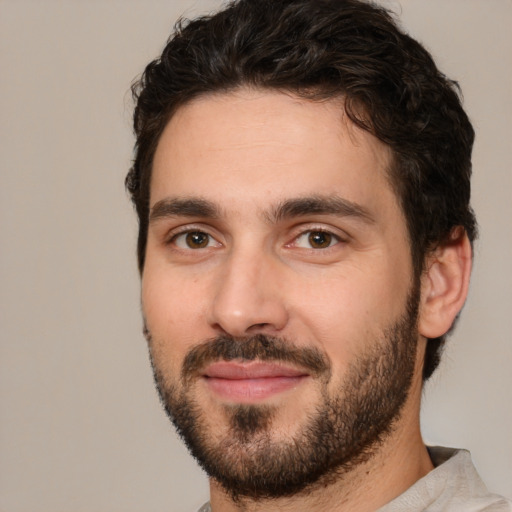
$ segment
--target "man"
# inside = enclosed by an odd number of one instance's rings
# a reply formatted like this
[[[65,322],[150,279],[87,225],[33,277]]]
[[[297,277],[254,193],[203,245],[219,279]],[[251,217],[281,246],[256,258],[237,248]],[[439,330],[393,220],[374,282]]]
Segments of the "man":
[[[167,412],[189,448],[210,477],[210,501],[202,510],[414,511],[427,510],[512,510],[509,500],[488,493],[473,467],[467,452],[424,446],[419,421],[422,384],[437,367],[444,339],[460,311],[467,295],[476,225],[469,201],[473,129],[459,102],[456,84],[440,73],[424,48],[399,30],[386,10],[357,0],[239,0],[215,15],[178,26],[159,59],[149,64],[134,90],[137,103],[135,114],[136,154],[126,182],[139,216],[138,252],[145,331],[158,390]]]

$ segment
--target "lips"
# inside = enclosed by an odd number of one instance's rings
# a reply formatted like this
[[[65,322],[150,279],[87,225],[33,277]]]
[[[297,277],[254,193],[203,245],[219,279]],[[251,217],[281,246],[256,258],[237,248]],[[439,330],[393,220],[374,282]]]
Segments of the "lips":
[[[309,377],[309,373],[299,369],[274,363],[255,361],[245,363],[241,362],[229,362],[221,361],[209,365],[203,373],[203,379],[208,388],[216,395],[225,400],[236,403],[253,403],[267,399],[297,387],[303,380]]]

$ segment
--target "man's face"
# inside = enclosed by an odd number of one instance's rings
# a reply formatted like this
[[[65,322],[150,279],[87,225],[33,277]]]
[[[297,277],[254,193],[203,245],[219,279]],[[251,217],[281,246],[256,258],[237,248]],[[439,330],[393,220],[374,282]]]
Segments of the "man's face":
[[[419,382],[416,318],[418,290],[413,277],[405,220],[386,177],[390,151],[372,136],[345,120],[338,102],[314,103],[280,92],[243,90],[200,98],[178,109],[163,133],[155,155],[150,195],[151,213],[142,286],[143,309],[156,379],[165,406],[190,448],[211,475],[235,494],[276,496],[299,491],[330,471],[340,471],[364,460],[389,433],[402,410],[412,380]]]

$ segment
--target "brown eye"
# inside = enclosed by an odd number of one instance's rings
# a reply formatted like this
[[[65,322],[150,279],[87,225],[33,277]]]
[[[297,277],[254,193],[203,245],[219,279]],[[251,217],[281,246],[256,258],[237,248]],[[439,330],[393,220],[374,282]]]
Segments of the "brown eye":
[[[311,231],[308,236],[308,241],[311,247],[317,249],[321,249],[329,247],[332,243],[333,239],[333,235],[327,232],[319,231]]]
[[[209,245],[210,239],[208,234],[201,232],[190,232],[185,234],[185,241],[187,246],[192,249],[199,249],[207,247]]]

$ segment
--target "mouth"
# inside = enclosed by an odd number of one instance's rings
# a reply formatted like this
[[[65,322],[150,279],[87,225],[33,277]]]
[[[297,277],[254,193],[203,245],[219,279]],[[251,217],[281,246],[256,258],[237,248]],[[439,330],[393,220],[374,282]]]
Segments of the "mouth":
[[[247,362],[225,361],[219,361],[208,366],[202,375],[203,380],[210,391],[222,399],[234,403],[243,403],[247,404],[260,402],[295,388],[310,376],[306,371],[292,367],[270,362],[254,361]]]

